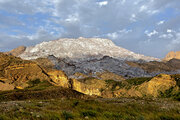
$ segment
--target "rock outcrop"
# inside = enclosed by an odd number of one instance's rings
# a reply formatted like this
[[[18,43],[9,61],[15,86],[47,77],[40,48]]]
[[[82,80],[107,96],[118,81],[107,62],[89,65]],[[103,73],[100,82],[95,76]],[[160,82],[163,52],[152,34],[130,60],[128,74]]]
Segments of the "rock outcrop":
[[[6,83],[3,81],[4,82],[0,81],[0,91],[13,90],[15,88],[14,85],[7,83]]]
[[[71,79],[71,87],[72,89],[85,94],[90,95],[94,95],[101,96],[101,89],[104,88],[105,88],[106,84],[104,83],[106,82],[98,79],[93,78],[89,78],[87,79],[82,79],[78,80],[74,79]]]
[[[19,47],[12,50],[8,52],[5,52],[5,54],[16,56],[18,56],[23,53],[26,49],[26,47],[24,46],[19,46]]]
[[[45,70],[42,68],[37,64],[31,61],[27,61],[20,59],[20,58],[9,55],[6,55],[2,53],[0,53],[0,80],[4,82],[4,84],[1,84],[1,86],[2,88],[8,85],[9,84],[14,86],[14,88],[23,88],[28,86],[27,82],[30,80],[40,79],[41,80],[49,80],[49,78],[48,74],[46,74]],[[9,89],[12,89],[12,87],[9,87]]]
[[[143,85],[138,86],[138,91],[140,91],[142,95],[157,97],[161,95],[160,94],[165,92],[165,91],[170,89],[171,88],[175,87],[177,85],[175,80],[169,75],[164,74],[160,74],[149,81],[142,84]]]
[[[52,83],[53,84],[57,86],[65,87],[66,88],[70,88],[70,83],[68,79],[68,78],[63,71],[57,70],[53,70],[49,72],[48,73],[49,77],[50,76]]]
[[[176,51],[178,52],[170,51],[172,52],[169,52],[163,60],[168,61],[172,59],[180,59],[180,51]]]

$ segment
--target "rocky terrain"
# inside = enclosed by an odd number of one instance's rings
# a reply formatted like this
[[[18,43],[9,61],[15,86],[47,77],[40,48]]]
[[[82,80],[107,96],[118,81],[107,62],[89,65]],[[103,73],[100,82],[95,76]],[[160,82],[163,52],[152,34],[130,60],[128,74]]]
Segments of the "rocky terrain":
[[[169,52],[163,60],[166,61],[168,61],[172,59],[180,59],[180,51],[175,51],[177,52],[172,51],[170,52]]]
[[[43,80],[48,80],[49,78],[47,74],[46,73],[43,68],[42,68],[37,64],[35,62],[23,60],[21,58],[15,57],[11,55],[7,55],[2,53],[0,53],[0,75],[1,85],[0,90],[8,90],[16,88],[23,88],[28,86],[26,82],[30,80],[38,79]]]
[[[59,86],[65,88],[71,89],[87,95],[94,95],[107,98],[120,97],[139,97],[148,96],[159,97],[167,91],[171,89],[173,92],[173,96],[178,97],[179,91],[179,82],[180,76],[176,75],[176,76],[171,75],[161,74],[153,78],[141,78],[125,79],[125,77],[119,75],[109,71],[102,71],[93,73],[89,72],[88,74],[84,74],[80,72],[77,72],[71,75],[67,75],[64,71],[59,70],[48,67],[42,66],[36,61],[23,60],[20,58],[0,53],[1,68],[0,71],[0,81],[1,85],[0,90],[5,90],[22,89],[26,88],[30,86],[29,82],[36,81],[46,81],[55,86]],[[108,65],[115,67],[116,66],[110,63],[117,62],[113,59]],[[109,57],[105,57],[105,60],[110,59]]]
[[[51,61],[54,65],[55,70],[56,69],[63,70],[68,76],[72,75],[77,72],[83,73],[86,74],[86,75],[91,73],[95,75],[98,72],[103,72],[108,71],[119,75],[127,78],[140,77],[152,77],[157,75],[161,73],[172,74],[176,74],[180,73],[180,60],[173,59],[169,61],[165,62],[152,61],[148,62],[140,61],[125,61],[117,59],[107,56],[105,56],[101,58],[94,58],[87,60],[81,60],[63,59],[59,58],[59,59],[53,56],[48,56],[46,60],[47,60]]]

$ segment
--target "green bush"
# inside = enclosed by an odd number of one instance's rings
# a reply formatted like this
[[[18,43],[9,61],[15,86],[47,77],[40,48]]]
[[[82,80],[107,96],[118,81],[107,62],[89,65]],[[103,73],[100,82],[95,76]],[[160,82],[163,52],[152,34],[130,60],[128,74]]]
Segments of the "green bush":
[[[32,80],[28,82],[29,86],[28,88],[27,86],[27,89],[34,90],[34,91],[43,90],[51,86],[52,86],[48,81],[48,80],[39,81],[41,80],[39,79],[34,79],[36,80]]]
[[[117,113],[110,112],[106,112],[102,115],[109,119],[113,119],[118,120],[123,117],[121,114]]]
[[[0,113],[0,120],[8,120],[8,117],[4,115],[1,115]]]
[[[167,115],[162,115],[158,118],[160,118],[160,120],[176,120],[172,117]]]
[[[28,82],[29,85],[34,86],[40,83],[41,83],[40,79],[34,79],[36,80],[32,80]]]
[[[176,74],[171,76],[173,77],[171,78],[174,78],[176,82],[177,86],[179,86],[180,88],[180,74]]]
[[[74,101],[72,107],[76,107],[79,103],[79,101]]]
[[[80,113],[82,115],[80,116],[87,117],[85,116],[92,117],[96,117],[97,116],[97,112],[92,110],[86,110],[88,111],[84,111]]]
[[[42,117],[42,119],[53,120],[62,120],[59,118],[61,118],[60,114],[51,112],[49,113],[45,113]]]
[[[174,98],[172,99],[176,100],[180,101],[180,91],[176,92],[172,91],[174,90],[174,87],[171,87],[171,88],[167,90],[163,93],[161,91],[160,95],[161,93],[161,97],[168,98]]]
[[[65,111],[62,112],[62,116],[65,120],[69,120],[74,118],[74,115],[73,117],[72,113]]]

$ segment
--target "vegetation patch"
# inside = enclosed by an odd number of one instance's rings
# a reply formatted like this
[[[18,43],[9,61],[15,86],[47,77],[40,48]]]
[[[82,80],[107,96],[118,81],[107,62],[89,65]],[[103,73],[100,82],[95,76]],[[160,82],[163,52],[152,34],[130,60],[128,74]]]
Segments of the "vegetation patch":
[[[111,90],[114,91],[118,86],[120,90],[120,88],[123,88],[129,89],[131,87],[129,85],[123,82],[119,81],[109,80],[105,80],[107,87],[111,86]]]
[[[82,111],[81,114],[80,112],[81,116],[86,117],[96,117],[97,116],[97,112],[92,110],[84,110],[86,111]]]
[[[73,114],[70,112],[64,111],[62,112],[62,116],[65,120],[69,120],[74,118]]]
[[[139,78],[134,78],[125,80],[130,84],[133,85],[141,85],[142,83],[150,81],[152,78],[153,77],[141,77]]]
[[[161,97],[166,98],[174,98],[172,99],[176,100],[180,101],[180,91],[179,90],[177,91],[175,87],[171,87],[171,88],[167,90],[163,93],[162,92],[160,93]]]
[[[28,82],[29,86],[27,89],[28,90],[35,90],[33,91],[43,90],[49,87],[50,87],[54,86],[46,80],[40,81],[40,79],[34,79],[36,80],[32,80]]]
[[[171,75],[171,77],[175,79],[177,86],[180,87],[180,74],[174,74],[176,75]]]

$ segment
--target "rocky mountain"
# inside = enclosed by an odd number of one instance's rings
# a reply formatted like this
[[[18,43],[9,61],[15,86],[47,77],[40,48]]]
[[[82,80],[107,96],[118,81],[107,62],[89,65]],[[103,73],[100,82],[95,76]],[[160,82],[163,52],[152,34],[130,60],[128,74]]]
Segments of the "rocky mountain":
[[[180,51],[176,51],[178,52],[170,51],[172,52],[169,52],[163,60],[168,61],[172,59],[180,59]]]
[[[105,56],[101,58],[95,58],[87,60],[75,60],[75,61],[71,59],[65,59],[57,58],[54,56],[49,56],[48,59],[49,60],[55,65],[54,68],[57,69],[62,70],[69,76],[70,76],[78,72],[82,73],[87,75],[92,74],[92,76],[96,76],[96,73],[101,73],[107,71],[114,73],[118,75],[119,75],[130,78],[133,77],[142,77],[153,76],[151,75],[146,73],[143,69],[136,67],[132,67],[127,64],[122,60],[117,59],[107,56]]]
[[[56,57],[52,55],[45,58],[40,58],[35,60],[38,64],[45,67],[46,68],[52,67],[55,69],[62,70],[69,76],[73,75],[76,73],[82,73],[86,75],[95,76],[96,78],[98,72],[99,73],[103,73],[107,71],[118,75],[126,78],[143,77],[152,77],[157,75],[161,73],[170,74],[176,74],[180,72],[180,60],[178,60],[174,59],[166,62],[150,61],[151,62],[137,61],[126,61],[117,59],[107,56],[105,56],[101,58],[93,58],[86,60],[87,59],[82,60],[78,60],[78,59],[75,60],[67,58],[56,58]],[[45,64],[43,63],[47,63],[47,65]]]
[[[141,60],[150,61],[159,60],[159,59],[142,55],[141,54],[137,54],[133,52],[115,45],[111,40],[98,38],[83,38],[81,37],[77,39],[67,39],[67,38],[51,41],[47,42],[43,42],[32,47],[27,47],[27,48],[20,56],[21,58],[29,60],[32,59],[36,59],[42,57],[46,57],[50,55],[53,55],[58,58],[62,58],[81,59],[100,58],[100,57],[107,56],[122,60]]]
[[[12,50],[8,52],[5,52],[5,54],[16,56],[18,56],[23,53],[26,49],[26,47],[24,46],[19,46],[19,47]]]
[[[176,74],[180,72],[180,60],[174,59],[167,61],[161,61],[155,58],[133,53],[133,52],[117,46],[110,40],[106,39],[94,38],[81,38],[75,39],[62,39],[46,42],[41,43],[34,46],[25,48],[26,47],[20,47],[7,53],[17,56],[13,53],[20,53],[18,54],[22,59],[26,59],[28,60],[32,59],[36,62],[41,66],[45,67],[46,69],[51,68],[62,70],[69,76],[73,75],[79,72],[87,75],[91,74],[95,76],[98,72],[100,73],[108,71],[109,72],[122,76],[126,78],[141,77],[152,77],[157,75],[161,73],[170,74]],[[20,50],[22,52],[16,52]]]

